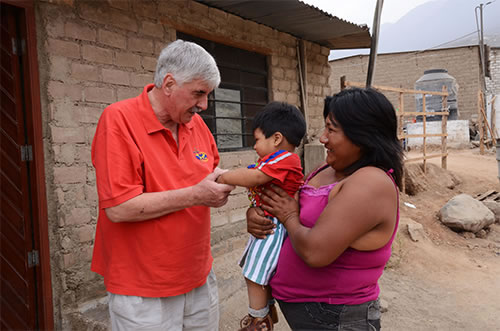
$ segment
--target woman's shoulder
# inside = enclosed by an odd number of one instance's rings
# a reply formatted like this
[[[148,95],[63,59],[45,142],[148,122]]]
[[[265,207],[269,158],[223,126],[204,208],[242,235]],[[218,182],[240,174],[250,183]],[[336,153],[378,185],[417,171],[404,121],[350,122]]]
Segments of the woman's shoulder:
[[[371,166],[367,166],[357,170],[350,176],[346,182],[350,182],[353,184],[361,184],[366,189],[370,188],[377,189],[390,189],[394,187],[394,184],[391,178],[389,173],[377,167]]]

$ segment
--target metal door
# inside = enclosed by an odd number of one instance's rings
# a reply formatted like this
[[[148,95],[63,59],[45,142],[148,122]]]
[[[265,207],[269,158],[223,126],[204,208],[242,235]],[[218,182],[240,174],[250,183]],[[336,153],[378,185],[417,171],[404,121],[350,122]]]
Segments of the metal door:
[[[31,95],[29,91],[29,79],[26,55],[26,29],[22,10],[4,3],[0,3],[1,23],[1,62],[0,66],[1,76],[0,92],[1,124],[0,132],[1,146],[1,166],[0,170],[1,188],[1,238],[0,264],[1,276],[0,329],[33,330],[43,326],[43,314],[39,314],[39,307],[41,300],[41,287],[40,280],[38,230],[35,217],[37,209],[35,198],[36,180],[32,160],[32,122],[27,114],[31,106]]]

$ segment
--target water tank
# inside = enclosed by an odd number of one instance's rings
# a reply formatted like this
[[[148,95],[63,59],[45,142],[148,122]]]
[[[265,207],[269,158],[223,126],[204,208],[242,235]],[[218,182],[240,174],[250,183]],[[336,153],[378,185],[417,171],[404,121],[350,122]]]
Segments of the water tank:
[[[453,76],[449,75],[447,69],[433,69],[424,71],[424,75],[417,80],[415,84],[415,90],[436,91],[441,92],[443,85],[447,87],[448,94],[447,103],[449,113],[448,120],[453,120],[458,119],[458,111],[457,100],[458,84]],[[426,112],[440,112],[442,107],[442,97],[438,95],[426,95]],[[422,112],[423,100],[422,94],[415,94],[416,104],[416,112]],[[441,120],[441,115],[435,115],[433,116],[427,116],[426,121],[434,121]],[[418,116],[416,121],[421,122],[423,116]]]

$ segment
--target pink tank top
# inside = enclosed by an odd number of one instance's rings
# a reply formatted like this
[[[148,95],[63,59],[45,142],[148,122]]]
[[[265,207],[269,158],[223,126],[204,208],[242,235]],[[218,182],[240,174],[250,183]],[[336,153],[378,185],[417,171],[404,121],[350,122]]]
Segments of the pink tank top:
[[[327,266],[319,268],[311,268],[294,252],[289,236],[285,240],[279,258],[276,272],[270,282],[273,297],[286,302],[323,302],[331,304],[359,304],[377,299],[380,291],[378,281],[391,254],[391,245],[394,239],[399,222],[399,198],[398,201],[397,220],[393,234],[386,245],[374,251],[360,251],[350,248],[343,252],[334,262]],[[311,229],[328,203],[328,197],[331,190],[338,182],[317,188],[308,185],[309,180],[329,165],[325,165],[314,172],[309,176],[300,191],[300,222]],[[391,170],[387,173],[392,180]]]

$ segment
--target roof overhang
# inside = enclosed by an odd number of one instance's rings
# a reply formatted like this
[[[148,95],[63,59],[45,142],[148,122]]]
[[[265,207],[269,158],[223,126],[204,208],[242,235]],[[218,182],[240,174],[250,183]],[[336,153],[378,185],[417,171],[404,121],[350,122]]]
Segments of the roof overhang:
[[[342,49],[369,48],[371,44],[371,38],[368,27],[354,24],[331,15],[315,7],[298,0],[274,1],[252,0],[194,0],[208,6],[213,7],[238,16],[292,35],[298,38],[307,40],[321,45],[331,49]]]

